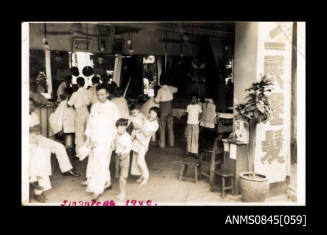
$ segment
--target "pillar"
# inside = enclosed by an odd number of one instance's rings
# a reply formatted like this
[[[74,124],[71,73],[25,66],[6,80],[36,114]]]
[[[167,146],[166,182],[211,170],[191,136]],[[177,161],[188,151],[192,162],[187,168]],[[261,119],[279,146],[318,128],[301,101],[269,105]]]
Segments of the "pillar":
[[[306,99],[305,90],[306,86],[305,82],[306,68],[306,53],[305,49],[306,45],[305,40],[306,27],[305,22],[297,22],[297,76],[297,87],[296,91],[297,95],[297,117],[296,122],[301,125],[297,125],[296,137],[297,139],[297,165],[298,169],[297,176],[297,199],[299,204],[305,205],[305,201],[306,175],[305,166],[306,142],[305,138],[306,134],[305,129],[305,119],[306,115],[305,103]],[[300,168],[303,171],[298,172]]]
[[[45,57],[46,73],[46,77],[47,89],[48,99],[52,98],[52,85],[51,68],[51,53],[49,49],[45,49]]]
[[[123,56],[119,55],[115,57],[115,63],[114,67],[113,80],[117,85],[119,88],[120,84],[121,71],[122,63],[122,57]]]
[[[256,173],[260,173],[266,175],[270,183],[285,182],[286,176],[290,175],[290,142],[291,118],[290,114],[291,106],[291,71],[292,49],[292,22],[236,22],[235,41],[234,88],[234,105],[243,101],[244,97],[248,94],[245,89],[250,87],[251,83],[260,80],[263,75],[272,76],[275,85],[273,91],[270,96],[274,112],[270,121],[265,124],[258,124],[256,130],[255,139],[250,139],[250,142],[254,143],[254,151],[250,154],[254,162],[254,169]]]

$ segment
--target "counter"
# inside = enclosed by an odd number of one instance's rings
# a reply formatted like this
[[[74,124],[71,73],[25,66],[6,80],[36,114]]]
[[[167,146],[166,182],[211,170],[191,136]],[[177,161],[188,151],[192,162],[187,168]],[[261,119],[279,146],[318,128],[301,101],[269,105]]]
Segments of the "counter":
[[[248,171],[248,145],[233,139],[221,139],[224,144],[224,158],[223,162],[222,169],[228,170],[234,174],[234,194],[238,194],[241,193],[240,190],[240,180],[239,173],[242,172]]]

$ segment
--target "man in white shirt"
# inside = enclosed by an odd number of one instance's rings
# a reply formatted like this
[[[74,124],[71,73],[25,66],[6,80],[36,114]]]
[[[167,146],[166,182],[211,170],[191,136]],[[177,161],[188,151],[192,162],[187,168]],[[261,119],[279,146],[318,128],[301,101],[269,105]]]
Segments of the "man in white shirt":
[[[195,96],[193,96],[192,99],[192,103],[187,106],[187,108],[186,112],[188,113],[187,124],[187,154],[193,154],[197,155],[198,154],[198,150],[199,130],[199,124],[201,120],[202,109],[200,105],[198,103],[197,105],[197,100]]]
[[[30,124],[29,122],[30,130],[29,128],[30,134],[29,142],[30,152],[30,178],[31,182],[39,181],[39,186],[43,187],[42,191],[38,191],[34,192],[38,195],[41,195],[45,191],[50,189],[51,185],[49,177],[51,174],[51,169],[50,154],[53,153],[55,154],[58,161],[61,172],[66,176],[68,175],[71,176],[79,177],[79,174],[75,173],[71,164],[65,148],[62,144],[51,139],[45,137],[41,135],[41,130],[40,121],[38,115],[34,111],[35,107],[34,101],[30,98]],[[46,201],[44,197],[39,199]]]
[[[165,147],[166,135],[165,136],[166,130],[166,125],[168,129],[168,142],[170,147],[174,147],[174,140],[173,121],[172,102],[173,98],[173,94],[175,94],[178,90],[177,88],[172,86],[168,86],[167,78],[163,76],[162,75],[161,82],[162,86],[158,91],[157,95],[155,98],[155,103],[159,103],[160,109],[160,114],[159,123],[160,129],[159,127],[160,136],[159,145],[162,149],[163,148]]]
[[[127,119],[128,121],[129,117],[129,110],[127,102],[125,98],[122,93],[123,93],[120,87],[116,87],[115,89],[114,87],[113,94],[114,98],[111,99],[111,103],[112,101],[117,107],[119,114],[119,118]]]
[[[91,112],[86,126],[85,135],[87,136],[86,145],[91,147],[91,151],[88,160],[86,175],[87,181],[82,183],[83,185],[87,184],[87,191],[93,194],[92,196],[92,200],[97,200],[104,191],[104,190],[111,187],[111,181],[109,167],[111,158],[113,142],[116,136],[116,122],[119,117],[117,106],[108,100],[109,93],[108,92],[105,84],[101,84],[96,87],[98,100],[91,108]]]
[[[73,106],[75,109],[76,114],[75,131],[75,141],[76,153],[78,156],[80,147],[84,144],[84,135],[86,124],[87,121],[89,117],[89,113],[87,107],[90,103],[90,98],[88,92],[84,86],[85,82],[83,77],[78,77],[77,80],[78,87],[79,87],[77,91],[73,93],[71,97],[68,102],[68,106]]]

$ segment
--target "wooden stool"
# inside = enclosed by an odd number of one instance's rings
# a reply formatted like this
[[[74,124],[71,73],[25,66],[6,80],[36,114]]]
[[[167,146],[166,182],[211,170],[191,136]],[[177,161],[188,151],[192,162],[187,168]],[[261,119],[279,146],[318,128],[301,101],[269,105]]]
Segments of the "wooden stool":
[[[183,180],[194,180],[197,185],[198,181],[198,168],[200,164],[200,160],[186,159],[181,162],[182,166],[179,179],[180,181]],[[187,172],[188,166],[193,167],[194,171],[194,179],[191,177],[186,177],[185,174]]]
[[[234,175],[230,171],[223,169],[217,169],[219,170],[215,170],[214,173],[222,178],[222,183],[221,188],[222,194],[222,198],[224,198],[226,189],[227,190],[232,190],[232,194],[234,194],[234,189],[233,191],[234,185]],[[225,186],[225,178],[231,178],[231,185],[227,186]]]

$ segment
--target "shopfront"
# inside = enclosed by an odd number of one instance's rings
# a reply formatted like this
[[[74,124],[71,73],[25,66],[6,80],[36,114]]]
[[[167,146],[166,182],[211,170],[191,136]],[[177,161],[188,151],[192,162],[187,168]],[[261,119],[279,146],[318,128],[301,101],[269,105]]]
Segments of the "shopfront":
[[[297,147],[296,116],[297,104],[294,100],[296,96],[296,84],[294,78],[298,73],[295,62],[299,54],[294,48],[302,45],[294,44],[294,30],[300,26],[291,22],[216,22],[134,23],[94,23],[32,23],[28,24],[29,36],[29,76],[23,76],[23,80],[30,81],[41,71],[46,74],[46,90],[43,92],[52,104],[51,108],[42,107],[41,111],[46,109],[46,115],[50,115],[56,105],[58,87],[66,75],[71,73],[73,67],[77,67],[80,75],[86,79],[85,87],[91,86],[91,77],[106,74],[122,89],[129,104],[143,102],[154,96],[163,74],[169,78],[169,83],[179,89],[174,96],[173,111],[176,122],[176,128],[182,126],[183,115],[192,96],[196,96],[200,102],[206,104],[210,98],[214,101],[216,117],[214,131],[218,134],[207,141],[211,147],[215,144],[214,137],[221,136],[218,146],[217,155],[221,154],[224,167],[234,174],[237,188],[239,184],[239,172],[248,171],[249,161],[253,162],[253,171],[266,176],[270,185],[270,190],[275,193],[285,191],[291,175],[291,163],[297,162],[296,153],[293,149]],[[257,124],[255,135],[250,135],[247,145],[230,139],[233,135],[235,116],[234,106],[242,102],[247,94],[246,90],[254,82],[258,82],[265,75],[273,80],[274,88],[270,96],[273,113],[270,122]],[[82,73],[85,66],[93,67],[94,72],[88,76]],[[210,174],[214,171],[211,164],[208,172],[210,184],[216,183]],[[45,117],[42,124],[46,130],[47,126]],[[49,131],[44,131],[45,135],[50,136]],[[203,140],[210,137],[202,136]],[[236,194],[241,192],[236,188]]]

